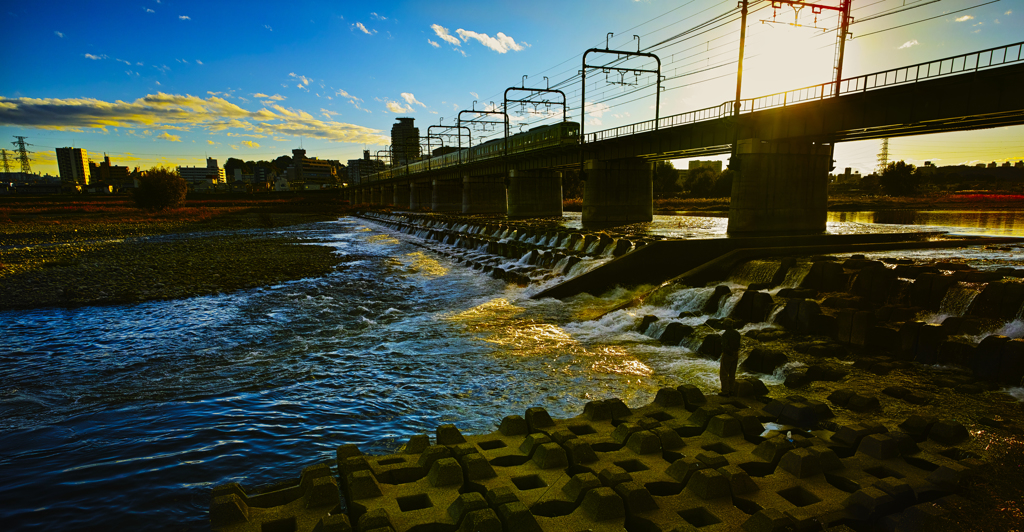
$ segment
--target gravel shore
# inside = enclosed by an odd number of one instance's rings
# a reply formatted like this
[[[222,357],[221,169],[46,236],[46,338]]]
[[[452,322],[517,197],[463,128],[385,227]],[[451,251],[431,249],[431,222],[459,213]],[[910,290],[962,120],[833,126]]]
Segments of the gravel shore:
[[[0,244],[0,310],[136,303],[147,300],[180,298],[233,291],[323,275],[333,270],[343,260],[328,247],[304,245],[294,235],[256,229],[175,234],[176,227],[154,228],[111,227],[100,224],[73,230],[42,231],[14,234],[5,231]],[[134,236],[154,232],[167,234],[155,236]]]

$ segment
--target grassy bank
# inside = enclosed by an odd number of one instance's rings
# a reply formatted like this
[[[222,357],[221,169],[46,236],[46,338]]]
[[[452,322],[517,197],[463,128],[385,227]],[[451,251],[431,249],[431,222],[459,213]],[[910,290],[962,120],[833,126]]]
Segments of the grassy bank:
[[[12,196],[0,198],[0,310],[128,303],[219,293],[323,275],[341,262],[329,247],[299,245],[295,238],[260,230],[336,219],[349,211],[332,195],[296,195],[282,198],[225,198],[189,200],[185,207],[157,212],[136,210],[127,198],[114,196],[78,198],[28,198]],[[188,233],[188,237],[138,238]]]

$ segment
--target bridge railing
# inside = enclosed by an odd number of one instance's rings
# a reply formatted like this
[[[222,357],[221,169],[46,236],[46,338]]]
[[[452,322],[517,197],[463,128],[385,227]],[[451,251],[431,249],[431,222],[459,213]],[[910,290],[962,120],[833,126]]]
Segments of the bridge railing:
[[[845,79],[759,97],[740,100],[740,113],[747,113],[828,98],[838,95],[849,94],[968,72],[1024,61],[1024,41],[1012,44],[988,49]],[[661,118],[658,122],[659,129],[727,117],[733,114],[734,102],[730,101],[716,106]],[[588,143],[654,130],[655,119],[635,124],[627,125],[586,134],[583,142]]]

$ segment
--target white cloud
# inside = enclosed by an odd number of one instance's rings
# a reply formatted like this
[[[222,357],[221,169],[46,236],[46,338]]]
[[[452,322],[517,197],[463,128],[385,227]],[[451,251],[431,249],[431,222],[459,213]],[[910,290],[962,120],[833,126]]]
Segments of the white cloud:
[[[479,100],[479,95],[476,93],[471,91],[469,94],[473,96],[475,99]]]
[[[64,34],[62,32],[58,31],[54,31],[54,34],[60,38],[63,38],[64,36]]]
[[[387,20],[387,17],[380,15],[375,12],[371,12],[370,14],[373,19],[378,20]]]
[[[415,104],[419,105],[425,108],[427,106],[416,99],[412,93],[401,93],[402,98],[410,105]]]
[[[440,46],[438,43],[428,38],[427,41],[430,45],[436,48],[439,48]]]
[[[197,64],[201,65],[205,64],[202,61],[197,59],[198,60],[195,60]]]
[[[179,18],[179,20],[190,20],[190,17],[186,15],[181,15],[177,18]]]
[[[172,142],[181,142],[180,137],[176,135],[172,135],[166,132],[163,132],[155,138],[166,140]]]
[[[242,143],[241,144],[246,146],[250,148],[258,148],[261,146],[257,143],[252,141],[244,140],[240,142]]]
[[[92,60],[100,60],[105,59],[108,57],[104,54],[98,55],[89,54],[91,53],[88,53],[84,54],[84,58],[85,57]]]
[[[273,30],[271,26],[269,25],[264,25],[264,28],[272,32]]]
[[[214,145],[217,143],[212,140],[207,140],[206,142],[210,145]]]
[[[956,22],[961,22],[968,21],[974,19],[974,17],[970,15],[965,15],[955,19]]]
[[[129,61],[117,58],[116,61],[121,62],[127,65],[131,66],[133,64]]]
[[[499,53],[505,53],[509,50],[520,51],[529,46],[527,43],[516,43],[514,39],[499,31],[494,38],[488,35],[468,30],[459,29],[455,32],[461,37],[463,41],[476,40],[485,46]]]
[[[454,46],[461,46],[461,43],[457,37],[451,35],[448,29],[441,26],[437,24],[432,24],[431,27],[434,31],[437,36],[442,40]]]
[[[350,94],[346,91],[340,88],[334,95],[340,96],[344,98],[349,99],[350,103],[362,102],[363,100],[360,98]]]
[[[586,114],[596,118],[602,117],[610,108],[609,106],[603,103],[597,103],[587,102],[585,108]]]
[[[319,119],[301,110],[288,109],[275,104],[252,111],[218,97],[201,98],[196,96],[156,93],[131,101],[106,101],[89,98],[8,98],[0,96],[0,125],[66,131],[103,130],[120,127],[158,130],[199,131],[214,133],[236,131],[252,136],[302,136],[358,144],[375,144],[386,143],[388,138],[379,130],[352,124]],[[167,135],[159,135],[166,140],[176,141]]]
[[[146,13],[154,13],[156,12],[152,9],[148,8],[143,7],[145,8],[143,8]]]
[[[919,43],[916,39],[915,40],[907,41],[897,48],[899,49],[906,49],[920,44]]]
[[[367,29],[365,25],[364,26],[361,22],[357,22],[352,25],[353,27],[358,29],[364,33],[368,35],[372,35],[372,34],[376,33],[376,30],[371,31]]]
[[[393,113],[400,114],[415,112],[411,106],[404,106],[398,102],[389,100],[385,100],[385,106],[387,110]]]
[[[1003,14],[1007,16],[1008,16],[1012,14],[1013,11],[1012,10],[1008,10]]]

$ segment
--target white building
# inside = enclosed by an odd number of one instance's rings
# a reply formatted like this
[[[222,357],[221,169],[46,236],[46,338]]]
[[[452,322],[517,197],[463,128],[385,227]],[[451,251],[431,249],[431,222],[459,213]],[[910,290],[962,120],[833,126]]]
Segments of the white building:
[[[225,170],[219,167],[217,159],[207,158],[207,167],[194,167],[178,166],[179,174],[186,182],[194,187],[198,186],[206,186],[226,183],[226,177]]]

